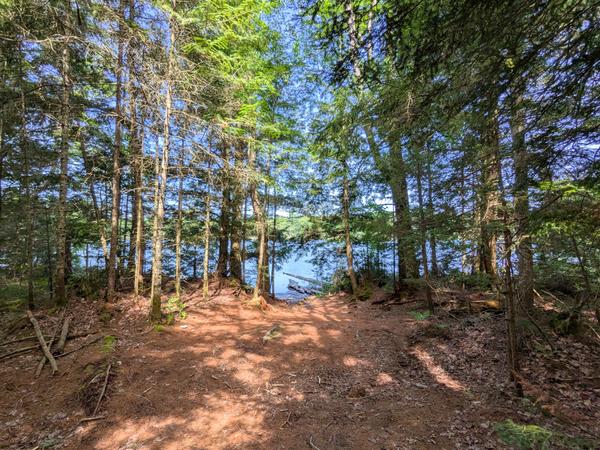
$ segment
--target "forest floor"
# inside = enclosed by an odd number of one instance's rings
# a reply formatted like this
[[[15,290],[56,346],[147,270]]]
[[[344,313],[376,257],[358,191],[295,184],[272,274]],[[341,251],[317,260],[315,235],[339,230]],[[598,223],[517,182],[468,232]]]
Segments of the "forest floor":
[[[374,305],[369,302],[352,303],[344,294],[312,299],[296,305],[277,303],[264,312],[246,304],[244,294],[237,296],[229,286],[215,292],[208,303],[201,302],[201,291],[191,286],[185,299],[189,305],[186,318],[166,327],[151,327],[146,320],[148,302],[127,297],[116,303],[112,319],[103,324],[101,304],[74,300],[68,309],[73,316],[73,333],[92,335],[67,344],[66,351],[99,334],[104,340],[57,360],[59,372],[52,377],[48,367],[37,380],[34,374],[39,355],[31,353],[0,362],[0,448],[137,449],[373,449],[506,448],[530,439],[554,442],[552,448],[563,446],[595,447],[590,441],[600,434],[600,362],[598,346],[575,341],[564,343],[564,352],[549,358],[541,336],[535,349],[530,349],[522,371],[527,380],[525,400],[516,397],[506,375],[503,319],[489,312],[461,316],[443,311],[428,319],[415,305]],[[58,325],[58,317],[36,312],[43,329],[51,330]],[[97,413],[99,420],[80,422],[92,414],[107,378],[107,388]],[[520,424],[534,424],[544,428],[521,428],[508,421]],[[569,436],[580,436],[587,441],[575,441]],[[23,330],[20,335],[32,334],[30,330]]]

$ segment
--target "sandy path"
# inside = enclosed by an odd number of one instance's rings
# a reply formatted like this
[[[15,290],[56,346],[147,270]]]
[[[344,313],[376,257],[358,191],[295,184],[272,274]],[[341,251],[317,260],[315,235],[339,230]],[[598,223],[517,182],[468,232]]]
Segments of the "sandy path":
[[[387,312],[365,304],[350,306],[340,298],[316,300],[307,305],[276,307],[266,314],[243,305],[226,290],[208,306],[193,308],[186,320],[160,333],[154,332],[124,340],[117,354],[119,370],[115,389],[106,408],[109,413],[107,420],[79,426],[70,448],[118,449],[147,449],[320,448],[386,449],[401,448],[453,448],[452,429],[465,418],[461,411],[472,401],[460,382],[449,377],[423,349],[407,347],[406,337],[414,325],[409,315],[396,310]],[[275,323],[281,326],[281,336],[263,344],[262,337]]]

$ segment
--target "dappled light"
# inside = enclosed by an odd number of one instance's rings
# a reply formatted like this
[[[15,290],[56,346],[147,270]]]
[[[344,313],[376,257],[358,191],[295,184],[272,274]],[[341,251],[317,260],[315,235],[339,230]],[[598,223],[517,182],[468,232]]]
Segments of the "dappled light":
[[[233,450],[237,449],[384,450],[600,448],[600,61],[600,15],[597,0],[505,2],[457,0],[0,0],[0,450]]]
[[[438,364],[437,364],[429,353],[423,349],[417,346],[412,352],[420,363],[424,366],[429,373],[435,380],[437,382],[455,391],[465,391],[465,387],[461,383],[454,379]]]

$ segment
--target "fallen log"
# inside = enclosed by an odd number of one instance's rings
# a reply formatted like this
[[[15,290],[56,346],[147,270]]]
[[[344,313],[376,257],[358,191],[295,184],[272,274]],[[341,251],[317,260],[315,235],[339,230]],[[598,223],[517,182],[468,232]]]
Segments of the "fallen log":
[[[310,295],[314,295],[319,293],[319,290],[313,288],[307,287],[302,286],[290,280],[290,281],[287,288],[298,292],[304,294]]]
[[[292,273],[283,272],[284,275],[290,276],[310,283],[319,285],[324,286],[326,283],[322,281],[298,275],[290,274]]]
[[[51,353],[44,339],[43,335],[39,326],[39,324],[31,312],[32,311],[27,311],[28,317],[34,328],[35,333],[38,338],[41,348],[46,357],[50,363],[52,368],[52,375],[58,370],[57,364],[55,359]]]

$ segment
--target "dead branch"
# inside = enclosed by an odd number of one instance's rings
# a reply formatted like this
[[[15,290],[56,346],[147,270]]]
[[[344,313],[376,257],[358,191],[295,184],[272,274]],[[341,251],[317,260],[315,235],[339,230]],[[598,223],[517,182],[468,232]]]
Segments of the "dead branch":
[[[288,414],[286,419],[280,427],[280,429],[283,429],[287,423],[291,425],[291,424],[289,420],[291,416],[292,412],[291,409]]]
[[[107,368],[103,386],[94,410],[92,416],[96,416],[96,414],[100,406],[102,400],[106,391],[107,386],[110,374],[110,370],[112,366],[112,362],[111,364],[110,362]]]
[[[4,346],[8,346],[12,344],[17,343],[23,342],[29,340],[37,339],[37,336],[33,335],[32,336],[28,336],[21,338],[12,340],[8,340],[0,343],[0,347]],[[44,338],[49,338],[50,336],[45,335]]]
[[[82,423],[93,421],[106,419],[105,418],[108,416],[92,416],[90,417],[83,418],[79,421],[80,425]]]
[[[316,450],[320,450],[320,448],[313,443],[313,437],[311,434],[309,438],[309,443],[312,448]]]
[[[78,351],[100,340],[100,339],[104,336],[100,335],[85,343],[76,348],[66,352],[56,355],[56,358],[58,358],[66,356],[70,354]]]
[[[42,350],[49,362],[52,368],[52,375],[58,370],[57,364],[55,359],[51,353],[45,341],[39,326],[39,324],[31,312],[32,311],[27,311],[27,316],[28,314],[29,319],[33,326]]]
[[[10,352],[0,356],[0,361],[12,358],[36,349],[40,346],[38,345],[33,345],[35,346],[26,347]]]
[[[64,309],[63,311],[58,324],[54,331],[54,332],[49,342],[48,347],[51,351],[52,350],[52,346],[55,340],[59,328],[64,316]],[[40,360],[37,367],[35,375],[36,379],[40,375],[47,360],[46,356],[44,354]]]
[[[64,322],[62,328],[61,333],[56,349],[57,352],[61,352],[63,349],[65,345],[67,338],[69,330],[69,326],[72,318],[71,317],[67,317]]]

